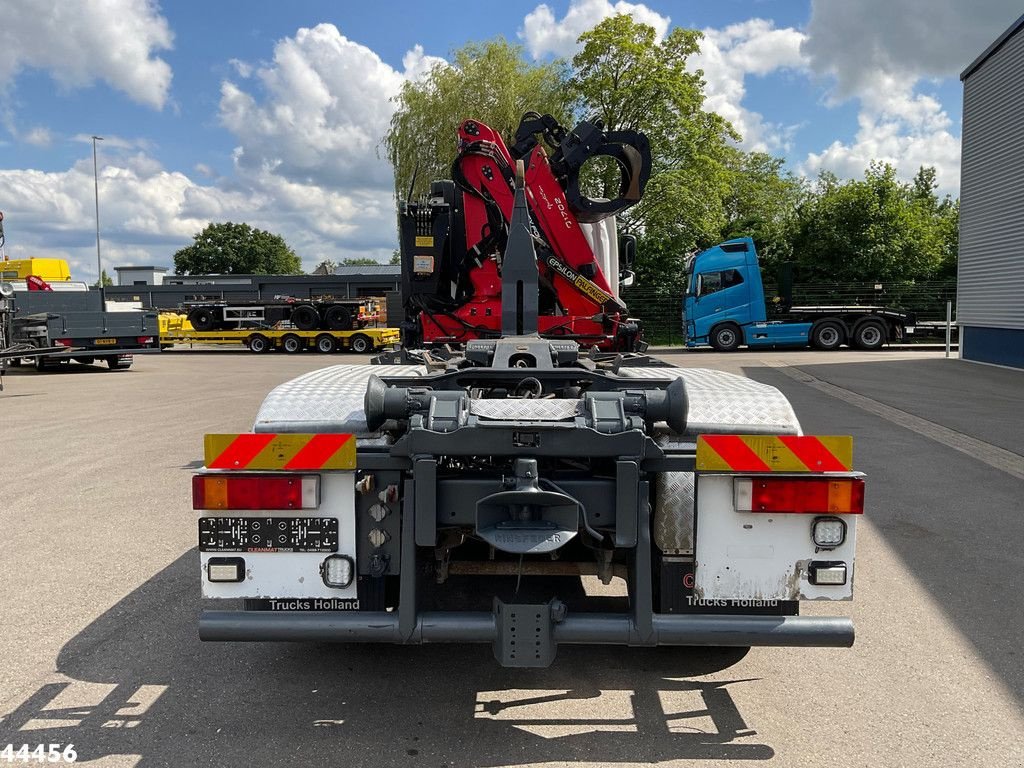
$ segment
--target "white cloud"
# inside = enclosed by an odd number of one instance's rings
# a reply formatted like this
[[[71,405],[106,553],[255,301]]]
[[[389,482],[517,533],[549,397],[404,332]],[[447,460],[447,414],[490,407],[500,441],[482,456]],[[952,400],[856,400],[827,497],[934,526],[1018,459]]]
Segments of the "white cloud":
[[[68,88],[87,86],[100,79],[137,102],[159,109],[165,106],[172,78],[171,67],[154,53],[172,48],[173,35],[167,22],[152,0],[85,0],[74,2],[41,3],[36,0],[0,0],[0,83],[12,83],[22,69],[33,68],[47,71],[61,85]]]
[[[875,88],[879,72],[908,83],[923,77],[944,77],[958,74],[1021,14],[1020,0],[984,0],[978,3],[958,0],[861,0],[857,2],[836,2],[832,0],[812,0],[812,12],[803,49],[815,71],[835,77],[837,98],[859,95]]]
[[[829,104],[859,98],[858,131],[851,142],[835,141],[818,153],[810,153],[801,167],[807,173],[829,170],[843,176],[860,176],[872,159],[894,164],[903,178],[909,178],[922,166],[935,166],[941,192],[958,195],[962,143],[940,101],[921,91],[921,82],[957,75],[1020,15],[1020,0],[987,0],[970,4],[957,0],[932,0],[926,7],[910,0],[863,0],[857,3],[841,3],[813,0],[810,21],[802,49],[815,73],[830,80]]]
[[[395,245],[395,213],[390,166],[375,153],[395,107],[391,100],[406,77],[420,77],[442,59],[425,55],[419,45],[405,55],[401,73],[384,63],[374,52],[343,37],[333,25],[319,25],[278,42],[271,62],[251,71],[251,91],[229,81],[222,84],[220,118],[237,138],[235,175],[221,178],[201,162],[194,167],[195,177],[215,177],[212,183],[201,183],[183,173],[167,171],[154,159],[151,145],[142,140],[109,135],[100,147],[100,207],[105,269],[131,261],[170,265],[171,256],[210,221],[241,221],[282,235],[302,258],[306,271],[327,257],[366,256],[386,261]],[[0,188],[19,188],[19,197],[8,205],[8,241],[14,255],[47,253],[67,257],[77,278],[96,279],[91,226],[93,213],[92,148],[70,170],[50,173],[27,170],[0,171]],[[91,144],[85,134],[73,138]]]
[[[247,79],[251,77],[254,69],[252,65],[249,63],[236,58],[231,58],[228,62],[234,69],[240,78]]]
[[[746,78],[751,75],[762,76],[781,70],[806,71],[806,59],[800,51],[804,34],[794,28],[775,28],[772,21],[761,19],[751,19],[722,29],[704,29],[700,53],[690,59],[690,68],[703,70],[706,83],[706,107],[728,120],[741,135],[743,148],[749,151],[775,152],[788,149],[787,143],[796,127],[765,123],[761,114],[744,107],[742,102],[746,95]]]
[[[957,195],[960,182],[960,138],[952,133],[952,121],[937,101],[928,96],[912,93],[912,89],[906,86],[886,91],[883,83],[879,85],[883,97],[862,99],[862,107],[858,117],[858,131],[850,143],[835,141],[821,152],[809,154],[799,168],[804,173],[812,176],[823,170],[829,170],[842,177],[861,177],[870,163],[877,160],[894,165],[903,179],[910,179],[922,165],[936,167],[939,192]]]
[[[34,127],[25,133],[21,138],[25,142],[31,145],[39,147],[47,147],[51,145],[53,138],[51,132],[46,127]]]
[[[377,150],[395,108],[390,99],[398,94],[404,78],[419,76],[441,59],[425,56],[419,46],[408,53],[404,59],[405,72],[398,72],[380,59],[374,51],[343,36],[333,24],[322,24],[310,29],[300,29],[295,36],[276,43],[273,61],[254,73],[262,89],[262,99],[227,80],[221,85],[220,120],[239,140],[234,162],[241,173],[251,174],[268,171],[293,181],[325,185],[330,188],[365,187],[391,190],[391,168],[377,156]]]
[[[832,84],[828,102],[834,104],[853,98],[859,99],[858,131],[850,142],[835,141],[822,151],[809,153],[801,168],[810,174],[826,169],[843,176],[860,176],[871,160],[881,160],[895,165],[903,178],[910,178],[922,164],[936,167],[941,192],[958,193],[960,172],[960,140],[947,113],[936,99],[920,91],[921,82],[956,75],[979,54],[1020,14],[1018,0],[987,0],[981,3],[966,3],[955,0],[930,0],[927,4],[905,0],[863,0],[857,4],[814,1],[802,50],[812,70]]]
[[[663,39],[668,30],[670,18],[662,15],[642,4],[636,4],[620,0],[613,3],[608,0],[571,0],[568,10],[562,20],[557,20],[551,8],[545,4],[539,5],[525,17],[518,36],[524,41],[529,52],[535,59],[550,54],[563,57],[573,56],[578,50],[577,39],[584,32],[592,28],[606,18],[617,15],[629,15],[636,21],[654,27],[658,41]]]
[[[394,234],[394,206],[389,196],[344,193],[292,182],[268,173],[244,185],[201,185],[184,174],[163,169],[153,158],[140,153],[121,157],[101,168],[99,178],[101,232],[105,268],[141,261],[169,266],[174,251],[190,242],[193,235],[212,221],[245,221],[256,227],[279,233],[299,253],[307,270],[326,257],[338,258],[339,253],[385,259],[392,253]],[[69,259],[76,279],[95,280],[94,236],[91,229],[94,213],[92,157],[84,158],[66,171],[0,170],[0,188],[17,188],[20,194],[5,205],[9,253],[13,257],[52,255]]]

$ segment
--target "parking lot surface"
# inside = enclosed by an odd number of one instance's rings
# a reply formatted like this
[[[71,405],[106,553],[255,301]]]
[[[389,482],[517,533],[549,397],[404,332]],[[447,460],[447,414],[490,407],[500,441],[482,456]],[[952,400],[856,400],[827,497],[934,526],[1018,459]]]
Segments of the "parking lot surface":
[[[752,760],[780,766],[1024,766],[1024,593],[1017,584],[1024,563],[1022,499],[1024,463],[1024,373],[974,365],[929,352],[665,354],[674,364],[730,370],[779,387],[790,398],[807,434],[853,434],[856,467],[868,474],[868,509],[858,535],[856,599],[852,605],[811,606],[806,612],[852,613],[859,634],[853,649],[640,649],[563,647],[547,670],[502,670],[485,645],[404,647],[199,643],[195,627],[201,601],[189,477],[201,463],[203,433],[246,431],[268,389],[307,370],[366,358],[183,350],[138,359],[130,372],[85,367],[62,373],[13,372],[0,396],[3,443],[0,491],[0,745],[74,744],[81,763],[100,766],[282,765],[467,766],[748,765]]]

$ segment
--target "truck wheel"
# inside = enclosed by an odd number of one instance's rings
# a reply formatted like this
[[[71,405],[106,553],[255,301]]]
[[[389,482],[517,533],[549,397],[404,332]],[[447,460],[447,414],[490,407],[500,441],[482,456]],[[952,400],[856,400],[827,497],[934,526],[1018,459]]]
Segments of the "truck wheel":
[[[293,325],[300,330],[308,331],[317,329],[320,324],[320,317],[315,307],[311,305],[301,305],[293,308],[290,318]]]
[[[869,351],[879,350],[884,344],[886,340],[886,332],[884,327],[879,321],[864,321],[855,328],[853,335],[853,344],[859,349]]]
[[[340,305],[333,305],[327,311],[325,317],[325,323],[328,329],[333,330],[351,330],[353,326],[351,313],[347,307]]]
[[[281,338],[281,346],[286,353],[292,354],[300,352],[303,350],[305,342],[301,337],[293,334],[287,334]]]
[[[271,346],[268,338],[260,334],[253,334],[248,338],[247,343],[249,350],[254,353],[261,354],[267,352]]]
[[[216,320],[213,310],[208,308],[197,308],[190,311],[187,316],[187,320],[192,326],[194,330],[202,332],[213,330]]]
[[[823,321],[812,327],[810,337],[811,345],[816,349],[828,351],[837,349],[844,343],[844,332],[843,328],[839,323],[832,321]]]
[[[115,357],[112,357],[105,360],[110,371],[117,370],[126,370],[130,368],[132,364],[132,361],[122,361]]]
[[[50,362],[42,355],[34,357],[34,367],[37,372],[43,372],[51,368]]]
[[[350,351],[361,354],[371,351],[373,345],[371,339],[367,336],[363,334],[357,334],[351,337],[349,344]]]
[[[714,328],[710,335],[710,343],[712,347],[718,351],[726,352],[735,350],[740,346],[741,340],[741,331],[737,325],[730,323],[725,323]]]
[[[325,354],[329,354],[335,352],[337,348],[337,343],[336,338],[328,334],[322,334],[317,336],[315,342],[316,351]]]

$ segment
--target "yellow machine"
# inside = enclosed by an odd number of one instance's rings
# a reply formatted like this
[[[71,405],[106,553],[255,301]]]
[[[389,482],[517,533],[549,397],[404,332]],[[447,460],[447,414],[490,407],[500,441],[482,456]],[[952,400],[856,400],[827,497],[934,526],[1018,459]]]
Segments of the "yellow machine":
[[[36,276],[49,283],[58,282],[69,282],[71,278],[69,266],[65,260],[53,258],[28,258],[0,261],[0,279],[9,280],[24,280],[30,276]]]

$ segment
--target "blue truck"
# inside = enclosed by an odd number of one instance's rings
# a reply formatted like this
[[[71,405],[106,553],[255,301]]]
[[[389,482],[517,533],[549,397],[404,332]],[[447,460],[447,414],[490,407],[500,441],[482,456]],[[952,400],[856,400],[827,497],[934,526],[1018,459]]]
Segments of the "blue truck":
[[[911,313],[898,309],[873,306],[818,306],[792,307],[785,299],[774,304],[770,313],[766,302],[759,262],[753,240],[746,237],[727,241],[691,256],[687,265],[687,283],[683,309],[683,329],[686,347],[710,346],[719,351],[732,351],[743,345],[750,347],[810,346],[822,350],[833,350],[845,345],[864,350],[875,350],[890,342],[901,341],[914,332],[915,318]]]

